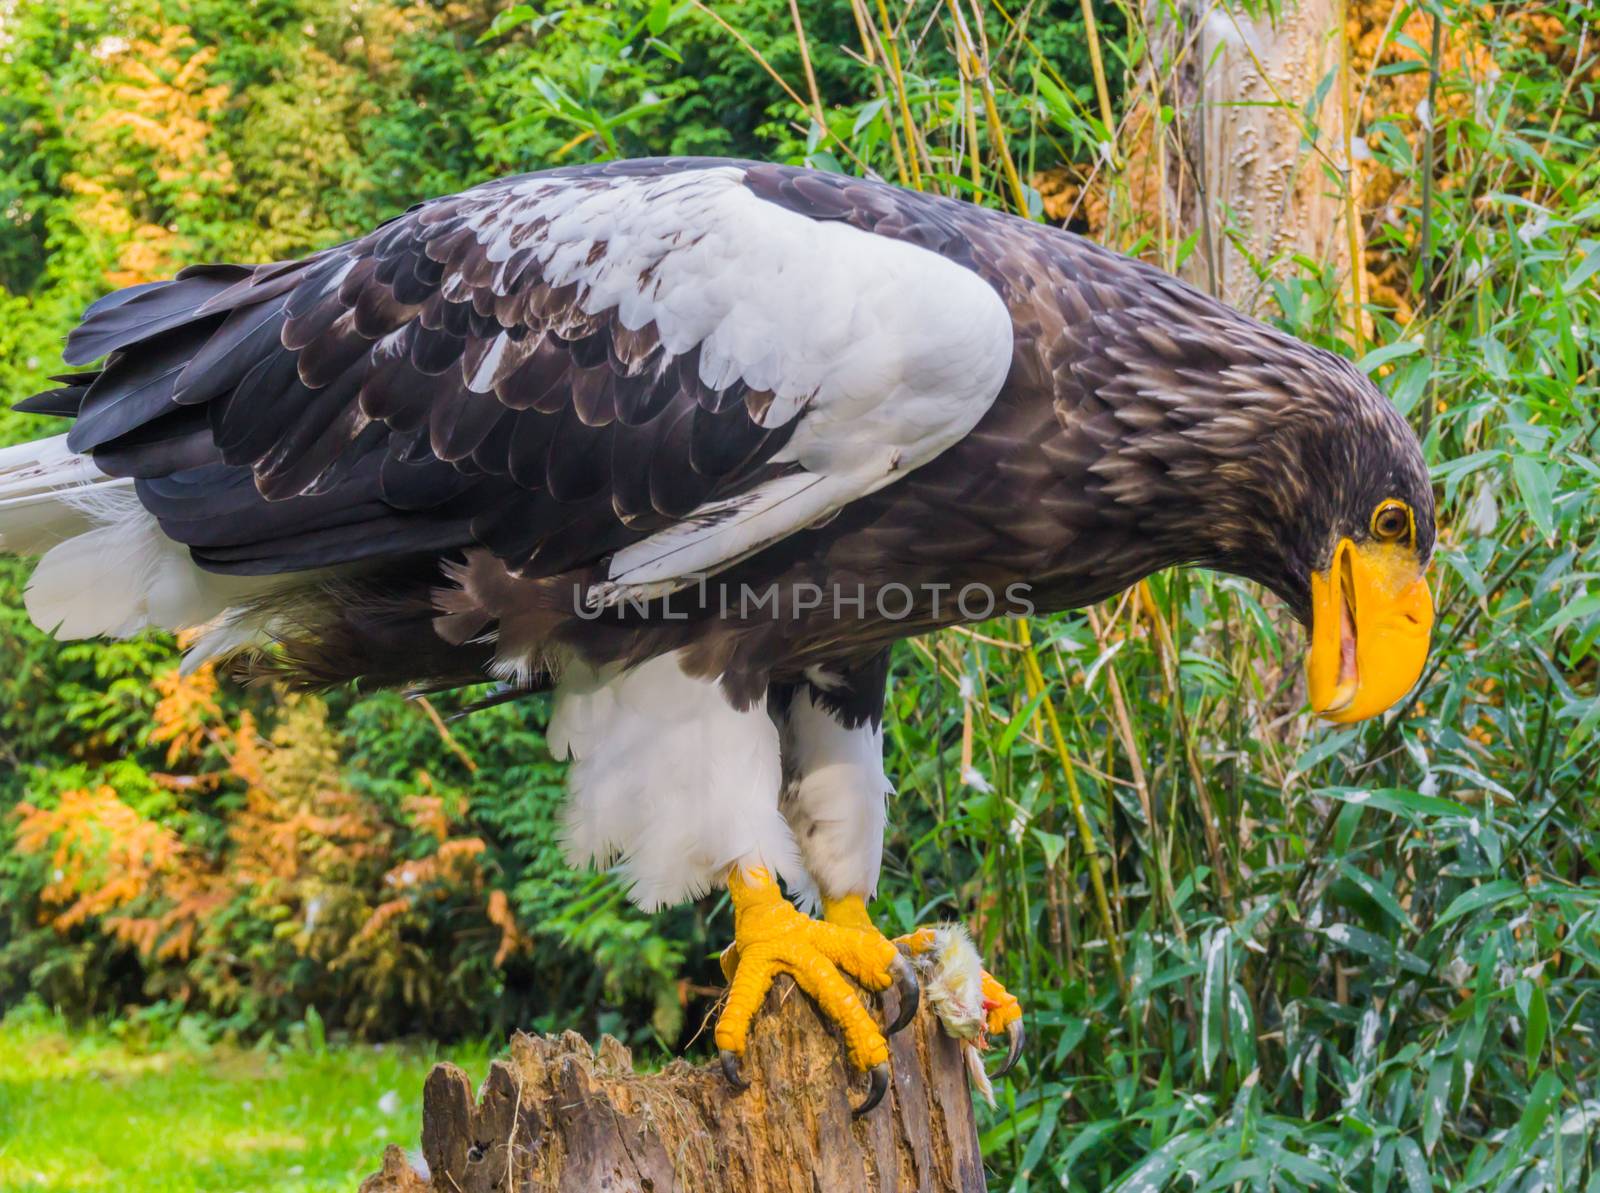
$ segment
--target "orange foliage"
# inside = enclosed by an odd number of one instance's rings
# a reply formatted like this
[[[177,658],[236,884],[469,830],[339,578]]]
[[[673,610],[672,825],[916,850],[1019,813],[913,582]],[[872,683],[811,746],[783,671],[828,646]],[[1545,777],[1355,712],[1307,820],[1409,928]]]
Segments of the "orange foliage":
[[[273,733],[264,737],[250,712],[227,726],[211,667],[185,677],[173,670],[160,676],[150,740],[167,745],[166,762],[192,773],[157,776],[160,787],[177,792],[230,787],[243,794],[227,825],[227,848],[220,858],[186,846],[174,828],[142,815],[109,786],[65,792],[53,805],[22,803],[17,809],[16,853],[46,859],[52,875],[41,894],[43,920],[60,933],[97,928],[150,960],[182,962],[205,951],[214,920],[228,905],[243,905],[264,922],[282,925],[297,952],[337,963],[356,951],[397,950],[411,915],[425,902],[462,896],[482,899],[488,922],[501,931],[495,964],[528,947],[502,890],[485,891],[484,840],[456,832],[464,801],[428,791],[401,801],[414,830],[408,849],[424,842],[432,848],[421,856],[401,856],[403,825],[388,821],[380,805],[342,782],[337,740],[320,702],[304,697],[284,697]]]
[[[41,893],[42,902],[55,911],[49,923],[63,934],[93,918],[121,908],[144,896],[166,876],[178,869],[183,857],[183,846],[169,829],[144,817],[121,800],[110,786],[64,792],[54,807],[42,808],[26,802],[17,806],[16,851],[25,855],[49,853],[53,876]]]
[[[411,909],[411,901],[405,898],[394,898],[375,907],[352,941],[352,945],[366,943],[376,938]]]
[[[209,982],[222,990],[212,1003],[271,996],[276,967],[303,955],[327,963],[354,946],[387,950],[372,985],[374,1000],[391,996],[377,982],[404,988],[407,1002],[426,982],[426,941],[450,899],[480,910],[501,936],[500,960],[526,946],[503,893],[491,891],[486,843],[463,828],[465,801],[421,776],[401,810],[352,786],[341,771],[340,744],[317,700],[286,698],[263,725],[225,700],[209,665],[186,677],[173,670],[154,679],[156,700],[144,740],[161,749],[166,772],[36,798],[13,809],[16,856],[33,859],[40,873],[39,922],[59,933],[95,934],[133,948],[146,962],[150,982],[182,993]],[[163,278],[201,256],[198,240],[236,260],[294,251],[331,239],[327,195],[334,186],[353,184],[351,131],[371,114],[365,72],[402,69],[390,51],[398,39],[446,20],[437,5],[361,6],[350,62],[309,44],[304,48],[318,104],[306,105],[304,87],[282,89],[278,107],[252,101],[246,122],[296,119],[305,135],[226,144],[215,134],[230,92],[213,80],[217,46],[200,47],[188,29],[136,4],[83,58],[86,70],[62,109],[76,156],[62,182],[95,271],[113,288]],[[261,174],[272,177],[271,203],[233,251],[217,239],[217,213],[238,190],[237,173],[256,188]],[[293,170],[250,149],[251,144],[287,147]],[[500,7],[494,0],[476,0],[479,29]]]
[[[415,826],[442,843],[450,834],[449,817],[442,797],[435,795],[408,796],[403,803],[403,807]]]
[[[186,677],[177,668],[157,676],[153,684],[160,696],[154,710],[154,725],[149,736],[152,743],[168,745],[166,760],[168,766],[173,766],[184,760],[198,756],[210,736],[210,727],[220,720],[222,713],[217,701],[217,682],[212,665],[208,663]]]
[[[82,227],[106,243],[116,256],[105,280],[115,288],[170,275],[194,253],[172,222],[175,215],[196,210],[208,197],[232,190],[233,165],[226,152],[211,143],[212,123],[228,98],[227,86],[208,84],[206,69],[216,52],[214,46],[198,49],[186,26],[170,25],[139,30],[135,37],[106,39],[96,54],[104,74],[75,105],[78,137],[91,148],[81,169],[63,177],[67,189],[81,198],[75,216]]]
[[[519,929],[505,892],[497,889],[490,893],[486,910],[489,921],[501,930],[501,939],[494,957],[494,964],[501,968],[513,953],[527,951],[531,944]]]

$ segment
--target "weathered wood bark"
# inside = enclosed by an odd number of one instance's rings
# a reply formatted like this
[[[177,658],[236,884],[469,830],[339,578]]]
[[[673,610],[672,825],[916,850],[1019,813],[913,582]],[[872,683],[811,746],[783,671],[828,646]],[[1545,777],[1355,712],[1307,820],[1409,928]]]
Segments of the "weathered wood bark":
[[[714,1065],[694,1067],[680,1060],[653,1074],[636,1074],[628,1049],[606,1036],[596,1051],[578,1035],[513,1037],[510,1060],[495,1061],[476,1100],[467,1074],[449,1063],[436,1066],[424,1084],[422,1149],[430,1175],[417,1174],[397,1146],[385,1151],[382,1170],[362,1182],[361,1193],[908,1193],[981,1193],[985,1186],[972,1103],[960,1050],[924,1006],[912,1024],[890,1040],[894,1080],[880,1108],[854,1121],[850,1105],[862,1097],[866,1082],[846,1067],[840,1040],[788,979],[779,979],[754,1027],[743,1069],[752,1086],[742,1094],[732,1090]]]
[[[1154,91],[1181,116],[1160,147],[1166,158],[1158,172],[1152,168],[1153,143],[1132,147],[1136,165],[1161,178],[1167,226],[1175,240],[1200,229],[1200,242],[1180,270],[1187,279],[1250,314],[1270,306],[1270,278],[1297,271],[1296,255],[1333,263],[1348,286],[1349,244],[1340,182],[1328,176],[1330,164],[1345,165],[1342,114],[1337,76],[1341,32],[1336,0],[1288,0],[1275,19],[1265,11],[1251,17],[1240,3],[1184,0],[1155,28],[1147,68],[1154,75]],[[1153,85],[1148,75],[1138,98],[1147,100]],[[1304,133],[1315,130],[1317,150],[1308,148]]]

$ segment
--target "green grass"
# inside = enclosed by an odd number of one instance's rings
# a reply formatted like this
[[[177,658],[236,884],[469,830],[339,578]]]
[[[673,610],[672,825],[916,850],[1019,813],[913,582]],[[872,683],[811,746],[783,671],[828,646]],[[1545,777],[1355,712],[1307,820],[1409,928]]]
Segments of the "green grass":
[[[191,1041],[181,1031],[155,1047],[128,1043],[102,1031],[75,1031],[53,1016],[35,1011],[0,1020],[0,1191],[93,1190],[146,1193],[354,1192],[363,1177],[376,1169],[386,1144],[417,1147],[422,1080],[436,1059],[453,1059],[478,1077],[484,1072],[485,1047],[330,1045],[325,1048],[242,1048]]]

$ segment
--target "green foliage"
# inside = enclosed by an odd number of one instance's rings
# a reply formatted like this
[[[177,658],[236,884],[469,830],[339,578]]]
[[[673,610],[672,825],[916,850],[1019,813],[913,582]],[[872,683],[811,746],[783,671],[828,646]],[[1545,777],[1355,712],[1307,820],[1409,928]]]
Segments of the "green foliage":
[[[207,1025],[167,1003],[143,1009],[118,1023],[74,1030],[35,1003],[25,1003],[0,1020],[0,1059],[8,1078],[0,1087],[0,1188],[19,1191],[138,1188],[143,1193],[209,1193],[221,1189],[275,1190],[284,1193],[347,1193],[371,1172],[384,1144],[415,1147],[420,1127],[420,1088],[430,1065],[446,1058],[477,1072],[484,1068],[486,1050],[479,1044],[440,1049],[415,1045],[320,1045],[310,1015],[284,1044],[245,1050],[213,1042]]]
[[[0,387],[15,396],[41,387],[79,310],[111,285],[163,275],[192,260],[290,257],[367,229],[424,194],[452,190],[512,167],[488,135],[533,101],[523,52],[508,44],[479,44],[493,11],[291,0],[245,6],[213,0],[117,5],[78,0],[66,5],[23,3],[5,8],[0,216],[10,223],[0,264]],[[8,851],[0,862],[0,1000],[35,990],[78,1017],[168,996],[244,1034],[288,1031],[317,1003],[337,1005],[336,1027],[380,1035],[422,1030],[449,1037],[524,1026],[605,1028],[633,1039],[677,1041],[686,1017],[678,986],[685,944],[706,954],[703,928],[689,911],[653,920],[628,907],[610,881],[570,872],[561,859],[556,815],[560,773],[544,751],[536,709],[508,708],[474,716],[457,728],[453,751],[417,705],[383,695],[360,703],[341,698],[329,747],[340,761],[344,793],[385,826],[383,865],[307,872],[264,892],[233,892],[205,921],[192,954],[159,955],[172,930],[145,949],[116,934],[110,916],[167,917],[186,895],[153,879],[137,899],[62,930],[42,895],[52,882],[52,854]],[[163,811],[140,796],[167,782],[211,784],[222,761],[215,751],[174,764],[157,732],[158,681],[176,666],[173,643],[157,635],[125,643],[58,644],[29,624],[18,597],[27,566],[3,558],[0,580],[0,807],[27,801],[48,815],[64,794],[109,784],[125,806],[177,833],[198,867],[237,864],[244,797],[237,777]],[[427,861],[441,846],[407,814],[406,800],[424,791],[466,810],[453,836],[485,847],[475,880],[504,895],[524,945],[497,959],[504,933],[484,916],[484,894],[445,880],[354,956],[343,954],[383,901],[390,863]],[[219,692],[218,725],[237,728],[241,713],[281,722],[269,693]],[[0,410],[0,444],[49,432],[50,421]],[[308,926],[324,905],[344,916],[319,943]],[[524,154],[553,152],[558,141],[500,142]],[[13,845],[17,818],[0,816],[0,844]],[[307,884],[335,883],[320,899]]]
[[[1434,657],[1414,699],[1378,724],[1316,728],[1296,714],[1299,635],[1246,584],[1189,572],[1155,578],[1148,594],[1033,630],[1102,861],[1124,984],[1091,892],[1088,857],[1070,811],[1063,763],[1030,695],[1019,639],[1001,626],[903,658],[889,741],[900,789],[892,885],[899,924],[981,908],[983,937],[1032,1013],[1028,1078],[1007,1087],[984,1143],[1015,1188],[1585,1188],[1594,1177],[1596,1154],[1597,774],[1600,497],[1595,343],[1600,185],[1592,134],[1593,86],[1557,68],[1580,50],[1570,32],[1534,49],[1514,10],[1444,9],[1450,39],[1498,49],[1495,75],[1445,74],[1439,123],[1440,180],[1424,216],[1415,186],[1370,238],[1435,297],[1411,322],[1372,307],[1374,349],[1360,360],[1424,432],[1441,506]],[[1331,270],[1312,263],[1276,285],[1285,326],[1343,352],[1345,301]],[[1382,167],[1415,179],[1417,136],[1380,141]],[[1437,257],[1420,257],[1426,217]]]

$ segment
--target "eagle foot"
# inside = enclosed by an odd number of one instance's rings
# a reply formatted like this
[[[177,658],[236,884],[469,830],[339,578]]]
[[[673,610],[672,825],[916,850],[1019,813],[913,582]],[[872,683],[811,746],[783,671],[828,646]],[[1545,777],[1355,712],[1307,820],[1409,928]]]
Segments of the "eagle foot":
[[[871,1109],[882,1097],[887,1084],[889,1052],[886,1039],[845,975],[872,992],[900,985],[902,1007],[895,1026],[903,1026],[915,1009],[915,980],[911,963],[879,932],[811,919],[785,900],[777,884],[765,870],[733,868],[727,880],[734,908],[735,939],[722,956],[722,967],[731,984],[727,1000],[714,1032],[724,1074],[737,1089],[745,1085],[738,1063],[746,1048],[750,1027],[776,975],[788,973],[842,1032],[852,1066],[871,1075],[869,1094],[856,1113]]]
[[[933,1009],[951,1036],[986,1050],[989,1036],[1005,1033],[1008,1045],[1006,1059],[995,1075],[1004,1076],[1017,1064],[1025,1041],[1020,1001],[982,966],[981,959],[964,925],[948,923],[924,926],[892,942],[913,970],[919,992],[925,992]],[[825,921],[881,935],[871,920],[862,895],[823,900]],[[915,1005],[902,998],[902,1014],[888,1030],[891,1035],[914,1015]]]

